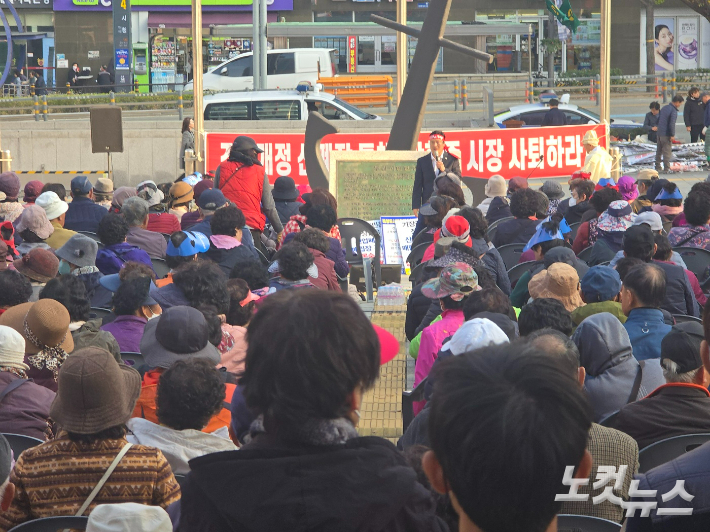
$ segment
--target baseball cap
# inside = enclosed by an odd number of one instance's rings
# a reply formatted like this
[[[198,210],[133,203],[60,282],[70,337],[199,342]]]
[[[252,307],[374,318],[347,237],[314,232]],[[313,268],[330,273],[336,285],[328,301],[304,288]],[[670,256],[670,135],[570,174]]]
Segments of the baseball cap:
[[[686,373],[702,367],[702,360],[700,354],[700,347],[701,343],[704,339],[704,333],[702,324],[695,322],[684,322],[673,326],[670,332],[665,336],[661,342],[661,360],[666,359],[673,361],[678,365],[678,373]]]
[[[197,201],[198,207],[205,210],[214,211],[226,204],[228,201],[220,189],[212,189],[204,190]]]
[[[493,321],[483,318],[474,318],[463,323],[450,340],[442,347],[442,351],[449,351],[455,356],[480,348],[488,346],[509,343],[509,338]]]
[[[203,233],[188,231],[183,231],[187,237],[177,248],[173,245],[171,238],[168,242],[166,253],[167,256],[179,256],[184,257],[206,252],[210,246],[210,241]]]
[[[660,214],[656,212],[652,211],[647,211],[638,214],[635,221],[634,221],[633,225],[637,225],[644,224],[649,225],[653,232],[660,232],[663,228],[663,223]]]
[[[655,244],[654,235],[650,227],[644,223],[640,225],[634,225],[628,228],[624,233],[622,246],[627,256],[638,257],[646,257],[650,256]]]
[[[610,266],[602,265],[598,265],[590,268],[581,280],[581,289],[587,303],[603,302],[612,300],[621,291],[621,280],[617,271]]]
[[[93,186],[91,182],[87,176],[77,176],[71,180],[71,184],[70,186],[72,194],[86,195],[90,193],[93,188]]]

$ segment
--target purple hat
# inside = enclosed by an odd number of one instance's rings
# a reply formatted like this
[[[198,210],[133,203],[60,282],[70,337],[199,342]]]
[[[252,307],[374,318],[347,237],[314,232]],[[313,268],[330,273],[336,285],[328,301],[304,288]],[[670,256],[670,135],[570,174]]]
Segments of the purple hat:
[[[8,200],[17,200],[20,188],[20,181],[18,175],[12,171],[0,173],[0,191],[5,193]]]
[[[618,182],[618,188],[623,200],[630,202],[634,200],[638,197],[639,193],[635,181],[632,177],[628,176],[622,176]]]
[[[21,216],[16,222],[16,232],[21,233],[28,228],[31,231],[37,236],[43,240],[45,240],[54,233],[54,228],[48,219],[46,212],[42,207],[35,205],[27,205]]]

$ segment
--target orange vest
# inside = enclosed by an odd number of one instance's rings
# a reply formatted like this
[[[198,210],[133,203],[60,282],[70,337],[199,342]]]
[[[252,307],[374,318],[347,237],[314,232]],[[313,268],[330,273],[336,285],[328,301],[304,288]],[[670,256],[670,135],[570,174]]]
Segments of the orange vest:
[[[144,418],[154,423],[159,423],[156,411],[157,381],[156,376],[159,376],[158,370],[153,370],[146,373],[140,395],[133,412],[132,417]],[[207,433],[213,432],[222,427],[230,427],[231,421],[231,403],[233,394],[236,389],[236,385],[227,383],[223,408],[215,415],[210,420],[207,426],[201,430]]]

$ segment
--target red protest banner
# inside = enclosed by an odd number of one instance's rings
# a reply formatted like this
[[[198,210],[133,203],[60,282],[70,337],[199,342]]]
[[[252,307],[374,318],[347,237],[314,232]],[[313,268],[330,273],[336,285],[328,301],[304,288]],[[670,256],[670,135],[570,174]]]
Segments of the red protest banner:
[[[609,146],[605,125],[581,125],[541,128],[462,130],[447,132],[446,145],[454,152],[460,153],[462,175],[487,178],[498,173],[507,179],[517,176],[541,178],[568,176],[583,166],[585,155],[581,142],[584,135],[589,129],[594,129],[603,147]],[[236,132],[232,133],[206,133],[206,168],[212,174],[223,160],[228,158],[230,148],[235,137],[241,134],[248,134],[264,150],[261,160],[272,183],[279,176],[290,176],[299,184],[307,183],[304,155],[304,133],[289,133],[281,134]],[[331,151],[385,151],[389,133],[340,133],[326,136],[321,143],[321,149],[326,165],[329,166],[329,155]],[[428,150],[429,133],[422,133],[419,138],[418,150]]]

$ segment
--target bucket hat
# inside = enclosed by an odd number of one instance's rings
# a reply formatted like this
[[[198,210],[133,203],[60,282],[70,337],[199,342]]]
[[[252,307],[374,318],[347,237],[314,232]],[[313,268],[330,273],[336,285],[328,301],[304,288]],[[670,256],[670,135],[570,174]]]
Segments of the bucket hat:
[[[41,181],[36,180],[32,180],[27,183],[24,188],[24,195],[23,200],[27,203],[33,203],[36,199],[42,192],[42,189],[44,185]]]
[[[7,200],[17,200],[20,188],[20,181],[18,176],[15,172],[9,171],[8,172],[0,173],[0,191],[5,192]]]
[[[482,318],[474,318],[465,322],[461,326],[452,337],[451,340],[442,346],[442,351],[450,351],[452,355],[457,356],[476,349],[488,346],[509,343],[510,341],[507,335],[493,322],[488,319]]]
[[[512,177],[508,183],[508,193],[512,193],[520,189],[529,188],[529,184],[527,178],[517,176],[519,177]]]
[[[190,201],[194,198],[194,192],[193,187],[186,183],[182,181],[175,183],[170,187],[169,194],[171,201],[177,203],[186,203]]]
[[[97,181],[94,187],[94,191],[98,193],[107,194],[111,194],[114,190],[113,180],[106,178],[102,177],[97,179]]]
[[[75,234],[61,247],[55,252],[57,257],[64,260],[69,263],[79,267],[95,266],[96,259],[98,248],[98,244],[93,239],[81,234]]]
[[[572,266],[562,263],[554,263],[546,269],[533,276],[529,283],[529,293],[533,299],[548,298],[555,299],[561,302],[568,311],[571,312],[584,304],[579,294],[579,277],[576,271]]]
[[[151,506],[135,503],[121,503],[119,504],[101,504],[91,511],[86,527],[86,532],[173,532],[172,522],[167,512],[159,506]]]
[[[150,293],[152,291],[157,289],[153,281],[146,277],[137,277],[125,282],[134,282],[138,283],[147,281],[145,285],[145,296],[141,304],[143,306],[150,306],[158,304],[157,302]],[[103,276],[99,279],[99,283],[105,288],[113,293],[117,292],[122,283],[119,274],[112,274]]]
[[[191,358],[206,358],[216,366],[220,361],[220,355],[215,346],[209,342],[209,328],[206,320],[201,312],[191,307],[185,306],[175,306],[166,309],[159,318],[149,321],[146,325],[140,346],[140,351],[144,356],[146,363],[152,367],[169,368],[176,361]]]
[[[33,248],[19,260],[15,261],[13,265],[15,269],[30,279],[37,282],[45,283],[57,276],[59,267],[59,259],[51,251],[41,248]]]
[[[31,231],[40,238],[44,240],[53,234],[54,228],[50,222],[45,211],[42,207],[35,205],[27,205],[16,224],[16,229],[17,233],[21,233],[27,229]]]
[[[23,370],[30,369],[24,362],[25,350],[25,341],[21,334],[12,328],[4,325],[0,325],[0,367],[8,367]]]
[[[295,185],[295,181],[290,177],[284,176],[276,178],[272,192],[273,199],[277,201],[295,201],[299,194],[298,190]]]
[[[119,364],[108,351],[95,347],[88,347],[78,350],[66,359],[59,372],[57,394],[50,409],[50,415],[63,429],[73,433],[84,434],[93,434],[112,427],[126,423],[131,416],[141,390],[141,375],[130,366]]]
[[[142,198],[147,202],[150,207],[158,204],[164,200],[164,196],[163,191],[159,190],[155,182],[151,180],[147,180],[138,184],[136,188],[138,197]],[[124,198],[124,200],[128,198]]]
[[[60,217],[60,216],[68,211],[68,204],[60,199],[56,193],[52,191],[48,191],[41,194],[36,199],[35,204],[45,210],[48,220],[53,220]]]
[[[550,200],[561,199],[564,197],[564,192],[561,185],[556,181],[550,180],[545,181],[540,189],[540,191],[546,195]]]
[[[72,352],[74,348],[73,338],[69,331],[70,317],[66,308],[60,303],[51,299],[43,299],[36,302],[30,302],[12,307],[3,313],[0,317],[0,324],[10,327],[22,335],[25,340],[25,352],[29,365],[41,369],[46,368],[53,372],[56,380],[59,368],[63,363],[68,353]]]
[[[507,185],[505,180],[503,176],[497,174],[490,177],[485,185],[484,192],[487,198],[493,198],[499,196],[505,196],[507,192]]]
[[[489,249],[482,239],[472,240],[472,244],[475,243],[475,247],[469,248],[461,243],[455,244],[456,240],[452,240],[449,244],[449,247],[442,256],[428,262],[426,267],[443,268],[447,266],[458,262],[467,264],[472,267],[481,261],[480,256],[486,253]],[[473,252],[467,252],[470,248]]]
[[[605,212],[600,215],[597,227],[599,230],[609,232],[623,232],[633,225],[636,218],[632,208],[628,202],[623,200],[618,200],[611,203]]]
[[[439,299],[449,296],[454,300],[459,301],[474,291],[478,291],[482,289],[478,284],[478,276],[470,265],[462,262],[458,262],[447,266],[440,272],[439,277],[429,281],[422,286],[422,294],[431,299]]]
[[[114,191],[112,202],[112,207],[120,211],[124,201],[129,197],[137,196],[137,190],[132,187],[120,187]]]

